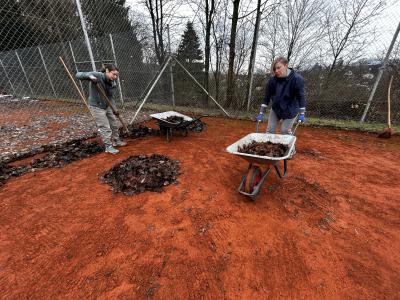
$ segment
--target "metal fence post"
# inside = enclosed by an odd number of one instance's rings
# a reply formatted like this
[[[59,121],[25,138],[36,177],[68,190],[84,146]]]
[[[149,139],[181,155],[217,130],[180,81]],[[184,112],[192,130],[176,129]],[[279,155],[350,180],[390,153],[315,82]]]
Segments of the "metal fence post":
[[[41,50],[39,46],[37,47],[45,69],[47,76],[49,80],[50,85],[53,91],[55,97],[57,98],[57,94],[56,93],[50,76],[48,70],[43,56]]]
[[[20,65],[24,75],[27,82],[32,95],[34,94],[28,78],[23,66],[19,56],[17,52],[17,50],[15,50],[15,53]]]
[[[69,42],[69,46],[71,53],[75,68],[76,72],[79,72],[76,62],[75,56],[72,46],[71,42],[69,40],[68,44]],[[82,82],[83,81],[79,80],[79,83],[82,91],[84,92],[83,85],[82,86]]]
[[[150,89],[147,93],[145,97],[139,107],[131,121],[130,124],[134,124],[133,123],[136,118],[142,107],[145,103],[156,85],[158,82],[161,76],[165,70],[167,66],[167,64],[169,64],[172,58],[170,55],[167,60],[166,59],[165,64],[160,71],[157,76]]]
[[[10,85],[14,95],[15,95],[15,89],[9,77],[5,67],[4,66],[1,59],[0,58],[0,63],[3,69],[7,79]]]
[[[88,35],[86,26],[82,11],[81,6],[80,0],[75,0],[76,2],[78,12],[80,19],[81,24],[84,35],[86,45],[89,55],[93,71],[96,71],[96,67],[92,50],[90,40]]]
[[[376,79],[372,90],[368,100],[364,111],[360,121],[362,123],[365,119],[371,103],[372,101],[378,85],[382,76],[383,72],[386,67],[389,57],[394,45],[400,30],[400,21],[395,32],[390,45],[387,52],[382,65],[379,69],[378,75]]]
[[[115,65],[118,66],[118,65],[115,52],[114,44],[112,34],[110,33],[109,35],[111,46],[112,51],[114,59]],[[122,91],[120,80],[120,78],[119,77],[117,81],[118,83],[119,91],[122,105],[124,106],[124,101]]]
[[[173,106],[175,109],[175,98],[174,87],[173,72],[172,63],[170,63],[169,66],[170,75],[171,89],[171,97]],[[171,49],[170,34],[169,25],[167,25],[168,39],[168,46],[169,54],[171,57]]]
[[[221,110],[229,117],[231,116],[224,110],[224,109],[211,95],[197,80],[175,57],[172,57],[178,64],[187,74],[204,92],[208,95]]]

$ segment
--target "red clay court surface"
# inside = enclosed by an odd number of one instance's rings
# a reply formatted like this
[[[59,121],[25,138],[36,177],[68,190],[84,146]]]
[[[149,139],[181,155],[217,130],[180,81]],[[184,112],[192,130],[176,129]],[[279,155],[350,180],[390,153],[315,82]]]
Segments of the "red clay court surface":
[[[102,154],[56,169],[47,169],[10,180],[0,190],[0,279],[1,299],[111,299],[282,299],[400,299],[400,213],[399,200],[400,138],[396,136],[388,140],[382,140],[371,134],[311,128],[298,129],[297,154],[289,163],[287,177],[279,180],[274,172],[264,184],[257,201],[253,202],[236,191],[247,165],[244,160],[224,152],[227,146],[254,130],[255,122],[207,118],[208,129],[200,134],[190,132],[188,137],[175,136],[171,143],[166,143],[165,137],[148,137],[132,141],[116,156]],[[109,186],[99,181],[98,176],[129,155],[160,153],[181,161],[179,184],[168,186],[163,193],[148,192],[133,196],[112,193]]]

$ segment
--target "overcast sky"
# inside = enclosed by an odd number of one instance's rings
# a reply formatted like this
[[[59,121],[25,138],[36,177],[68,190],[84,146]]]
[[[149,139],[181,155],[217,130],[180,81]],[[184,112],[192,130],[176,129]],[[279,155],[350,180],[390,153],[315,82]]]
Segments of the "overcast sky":
[[[387,7],[379,18],[371,26],[376,28],[376,38],[369,46],[371,55],[386,51],[392,39],[394,33],[400,21],[400,0],[387,0]],[[178,32],[182,32],[187,21],[192,21],[196,22],[195,13],[188,5],[181,5],[175,14],[175,23],[181,24],[181,28],[179,28]],[[143,3],[143,0],[127,0],[126,3],[131,6],[131,8],[142,13],[149,18],[148,12]],[[180,39],[180,35],[174,35],[172,43],[176,47]],[[400,39],[400,35],[397,40],[398,42]],[[197,8],[194,5],[193,8]]]

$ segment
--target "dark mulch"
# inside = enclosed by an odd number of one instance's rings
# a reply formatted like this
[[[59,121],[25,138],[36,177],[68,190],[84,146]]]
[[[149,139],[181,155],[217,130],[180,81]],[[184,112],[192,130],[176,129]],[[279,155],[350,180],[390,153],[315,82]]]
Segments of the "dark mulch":
[[[144,137],[150,135],[160,135],[160,130],[158,129],[152,129],[152,128],[141,125],[133,124],[127,125],[129,131],[128,135],[125,130],[123,128],[119,128],[119,135],[124,138],[130,137],[131,138],[137,138]]]
[[[288,146],[283,144],[278,143],[266,142],[260,142],[252,141],[251,143],[238,147],[238,152],[243,153],[251,154],[261,156],[280,157],[284,156],[288,149]]]
[[[172,123],[176,123],[176,124],[180,123],[184,121],[184,118],[179,116],[170,116],[165,119],[168,122]]]
[[[177,182],[177,177],[179,174],[180,165],[179,161],[171,159],[165,156],[157,154],[149,156],[142,155],[138,156],[132,156],[124,160],[116,165],[100,177],[100,180],[111,185],[114,192],[121,192],[128,196],[146,191],[152,191],[161,192],[163,187]]]
[[[207,124],[199,119],[189,125],[187,128],[189,131],[196,132],[201,132],[207,128]]]
[[[200,132],[206,129],[207,125],[207,124],[199,119],[196,120],[186,127],[188,130],[189,131],[196,132]],[[165,120],[171,123],[180,124],[182,121],[183,123],[184,118],[179,116],[170,116],[169,118],[168,116]],[[194,119],[195,119],[195,117],[191,117]]]
[[[86,158],[101,152],[105,149],[99,142],[95,141],[88,142],[81,140],[75,140],[59,145],[46,145],[44,148],[46,152],[43,157],[31,160],[31,161],[23,165],[15,166],[10,165],[10,163],[0,162],[0,186],[4,184],[6,181],[12,177],[17,177],[31,171],[32,172],[39,169],[50,167],[60,167],[81,159]]]
[[[56,167],[61,167],[68,164],[81,159],[89,157],[96,154],[104,151],[104,146],[100,145],[98,141],[87,142],[80,140],[69,143],[67,143],[62,147],[58,147],[52,150],[44,156],[38,159],[34,159],[31,163],[31,167],[37,169],[37,168]]]

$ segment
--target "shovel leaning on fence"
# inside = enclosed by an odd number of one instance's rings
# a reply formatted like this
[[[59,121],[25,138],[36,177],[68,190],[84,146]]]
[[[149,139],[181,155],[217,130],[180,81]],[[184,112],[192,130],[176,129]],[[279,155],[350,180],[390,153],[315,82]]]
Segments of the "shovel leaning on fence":
[[[120,115],[118,111],[114,106],[113,104],[107,96],[105,92],[99,83],[95,83],[97,84],[94,84],[98,92],[101,96],[107,103],[110,107],[115,115],[117,116],[124,128],[124,129],[128,135],[129,131],[125,123]],[[83,94],[77,85],[73,77],[65,63],[61,56],[59,58],[76,89],[82,100],[90,112],[89,106]]]

